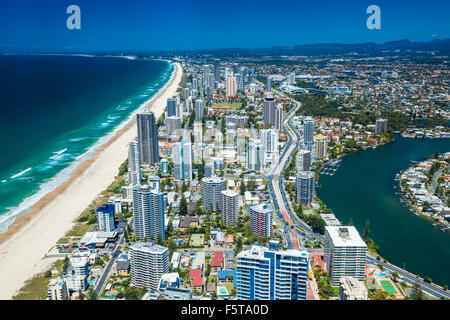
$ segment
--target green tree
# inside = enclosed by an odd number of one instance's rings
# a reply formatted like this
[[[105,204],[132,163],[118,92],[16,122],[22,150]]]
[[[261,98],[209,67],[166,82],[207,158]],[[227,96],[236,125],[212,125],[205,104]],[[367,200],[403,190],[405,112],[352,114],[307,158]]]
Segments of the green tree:
[[[417,281],[416,281],[413,286],[411,294],[409,298],[409,299],[414,300],[426,300],[426,297],[422,290],[420,283]]]
[[[70,260],[69,260],[68,256],[66,256],[63,262],[62,267],[62,273],[64,276],[67,272],[68,268],[70,264]]]
[[[95,290],[91,289],[90,288],[88,295],[88,300],[97,300],[98,298],[97,292]]]
[[[365,226],[362,237],[365,242],[367,242],[368,236],[370,232],[369,226],[369,222],[367,219]]]
[[[183,193],[182,195],[179,206],[179,211],[181,215],[187,215],[188,211],[187,202],[185,197]]]
[[[244,195],[244,194],[246,190],[245,184],[243,180],[242,180],[240,184],[240,194],[243,195]]]

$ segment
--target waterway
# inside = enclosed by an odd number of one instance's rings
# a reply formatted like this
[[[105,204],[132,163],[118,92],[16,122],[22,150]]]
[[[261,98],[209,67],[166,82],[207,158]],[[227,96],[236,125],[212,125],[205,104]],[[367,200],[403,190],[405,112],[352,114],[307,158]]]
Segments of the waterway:
[[[422,277],[427,276],[440,285],[450,284],[450,230],[444,231],[433,226],[429,218],[414,215],[407,207],[403,207],[400,201],[401,197],[395,193],[400,190],[393,188],[397,183],[394,179],[396,174],[408,167],[411,160],[419,161],[437,151],[444,153],[450,151],[450,139],[408,139],[396,134],[394,142],[374,149],[369,149],[351,154],[343,158],[339,168],[333,176],[322,175],[319,182],[318,195],[343,224],[347,224],[351,218],[354,224],[362,235],[366,220],[370,223],[370,236],[380,247],[380,254],[392,263]]]

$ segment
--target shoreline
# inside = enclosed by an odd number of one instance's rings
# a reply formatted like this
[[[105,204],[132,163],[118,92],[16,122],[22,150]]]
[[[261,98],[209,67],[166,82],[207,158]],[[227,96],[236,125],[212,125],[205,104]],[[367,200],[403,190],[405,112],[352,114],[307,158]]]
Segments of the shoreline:
[[[68,179],[53,190],[45,195],[24,214],[16,218],[4,233],[0,234],[0,281],[2,288],[0,299],[9,299],[22,287],[24,282],[49,265],[43,258],[46,254],[55,244],[72,226],[74,221],[96,196],[108,186],[117,174],[118,168],[127,157],[127,145],[137,134],[135,117],[130,116],[110,138],[94,150],[92,156],[79,163]],[[141,105],[133,114],[148,108],[154,112],[157,120],[165,110],[166,99],[176,93],[182,76],[180,63],[173,63],[174,67],[171,77],[164,87],[159,90],[157,94]]]

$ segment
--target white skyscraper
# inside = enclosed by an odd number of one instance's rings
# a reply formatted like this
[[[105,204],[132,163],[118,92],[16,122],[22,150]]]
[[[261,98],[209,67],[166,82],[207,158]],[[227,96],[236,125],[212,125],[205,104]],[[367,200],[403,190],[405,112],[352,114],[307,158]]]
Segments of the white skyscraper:
[[[238,193],[228,189],[221,192],[222,198],[222,202],[221,215],[222,221],[225,226],[235,226],[238,216]]]
[[[140,288],[147,288],[157,290],[158,288],[161,277],[169,271],[168,256],[168,248],[158,245],[156,245],[152,242],[136,242],[130,246],[130,262],[131,284],[132,286]]]
[[[233,76],[228,76],[226,79],[226,96],[229,97],[233,97],[237,95],[237,85],[236,78]]]
[[[132,185],[139,184],[141,179],[140,164],[139,144],[138,140],[134,140],[129,144],[128,149],[128,174],[129,184]]]
[[[339,286],[341,277],[348,276],[364,282],[367,249],[367,245],[363,240],[354,226],[325,226],[325,238],[324,261],[327,272],[330,274],[333,286]]]
[[[255,206],[250,207],[250,229],[252,233],[256,234],[260,237],[273,237],[273,212],[271,208],[266,204],[253,205]]]
[[[265,152],[264,147],[261,143],[260,140],[254,140],[249,142],[247,150],[247,168],[251,170],[259,171],[263,171],[265,168]]]
[[[304,171],[309,171],[311,166],[311,155],[310,151],[306,150],[298,150],[296,157],[296,170],[297,172]]]
[[[314,199],[315,176],[314,172],[308,171],[302,171],[297,173],[296,178],[296,200],[303,205],[309,205]]]
[[[221,192],[226,189],[226,183],[224,179],[219,177],[214,176],[208,178],[206,177],[202,179],[202,194],[203,206],[204,210],[209,210],[214,212],[218,209],[220,210],[222,206],[222,196]]]
[[[143,240],[165,240],[164,206],[164,194],[150,187],[150,185],[135,185],[133,188],[133,216],[134,228],[136,239]]]
[[[105,204],[97,208],[97,222],[98,230],[109,232],[113,231],[115,228],[115,223],[114,219],[115,213],[115,206],[111,204]]]
[[[304,119],[303,124],[303,149],[305,150],[309,150],[313,156],[314,152],[314,119],[309,116]]]
[[[182,139],[181,142],[174,144],[173,152],[174,172],[175,179],[179,180],[183,179],[187,181],[192,181],[192,165],[193,157],[192,148],[192,144]]]
[[[202,99],[197,99],[195,102],[195,121],[199,121],[201,122],[203,121],[204,113],[204,103]]]

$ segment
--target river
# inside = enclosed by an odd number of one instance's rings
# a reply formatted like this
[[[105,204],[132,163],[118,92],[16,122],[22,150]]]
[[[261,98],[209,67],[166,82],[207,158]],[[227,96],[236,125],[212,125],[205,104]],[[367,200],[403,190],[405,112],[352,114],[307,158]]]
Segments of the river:
[[[444,152],[450,151],[450,139],[408,139],[396,134],[394,142],[374,149],[370,149],[354,153],[344,157],[334,176],[321,175],[317,193],[327,206],[333,210],[336,216],[343,224],[347,224],[351,218],[361,235],[366,221],[370,222],[370,236],[380,247],[380,255],[392,263],[422,277],[427,276],[440,285],[450,284],[450,230],[444,231],[433,226],[429,218],[417,216],[399,202],[400,196],[394,193],[399,190],[394,188],[397,182],[393,180],[397,173],[407,168],[411,160],[419,161],[437,151]]]

